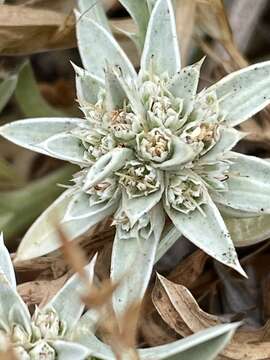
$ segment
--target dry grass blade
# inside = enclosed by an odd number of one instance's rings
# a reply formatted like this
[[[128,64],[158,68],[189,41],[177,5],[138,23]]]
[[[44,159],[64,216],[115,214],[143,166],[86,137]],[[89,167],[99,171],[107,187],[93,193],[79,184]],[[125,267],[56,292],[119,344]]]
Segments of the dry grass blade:
[[[213,39],[223,46],[227,53],[233,61],[236,68],[248,66],[247,62],[239,51],[234,41],[232,31],[229,23],[224,4],[222,0],[198,0],[197,9],[197,24],[202,32],[207,34]],[[218,49],[219,54],[224,61],[225,54]],[[204,50],[208,51],[207,50],[207,46],[204,44]],[[211,50],[209,54],[211,57]],[[204,43],[203,39],[200,40]]]
[[[181,52],[182,62],[184,65],[187,63],[188,55],[188,51],[190,47],[190,43],[192,38],[194,27],[196,8],[196,0],[176,0],[176,17],[177,31],[179,36]]]
[[[14,353],[14,352],[11,347],[5,351],[1,351],[0,354],[0,360],[19,360],[15,354]]]

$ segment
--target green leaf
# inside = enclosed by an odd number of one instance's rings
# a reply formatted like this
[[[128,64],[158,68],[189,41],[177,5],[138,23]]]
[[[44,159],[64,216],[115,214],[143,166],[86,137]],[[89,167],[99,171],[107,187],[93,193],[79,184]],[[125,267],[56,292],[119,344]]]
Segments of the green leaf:
[[[29,228],[29,227],[42,212],[62,193],[64,189],[56,184],[67,184],[78,167],[71,165],[67,165],[41,178],[30,183],[21,189],[3,192],[0,192],[0,232],[1,230],[5,233],[6,243],[10,246],[17,246],[17,241],[14,245],[13,240],[17,238]]]
[[[270,103],[269,86],[270,88],[270,61],[259,63],[234,72],[228,75],[212,86],[206,92],[216,91],[218,97],[221,114],[225,116],[226,123],[231,126],[235,126],[246,120],[261,110]]]
[[[138,40],[139,47],[142,51],[143,47],[149,18],[149,11],[146,0],[119,0],[120,3],[124,6],[131,16],[137,25],[138,27],[138,33],[136,37]]]
[[[15,260],[17,262],[34,258],[47,254],[57,249],[62,245],[59,239],[58,233],[55,227],[57,223],[63,219],[70,201],[73,195],[73,190],[67,190],[45,211],[42,214],[34,223],[27,232],[21,242],[17,251]],[[93,224],[89,218],[84,218],[84,219],[67,222],[61,225],[68,238],[71,240],[85,233]]]
[[[256,213],[270,213],[270,185],[269,181],[270,167],[270,163],[264,160],[254,157],[240,154],[232,152],[233,158],[233,163],[230,168],[229,177],[227,181],[229,191],[219,192],[213,192],[212,197],[215,202],[229,207],[247,212]]]
[[[10,284],[11,288],[15,291],[16,291],[16,281],[15,274],[12,262],[10,256],[10,255],[4,243],[3,235],[1,232],[0,237],[0,268],[3,272]]]
[[[85,287],[77,273],[70,278],[60,290],[42,309],[42,311],[48,309],[54,309],[58,315],[61,320],[66,323],[67,327],[67,331],[70,333],[79,320],[84,310],[85,306],[80,297]],[[85,268],[86,275],[89,279],[89,284],[91,284],[93,280],[94,274],[94,268],[96,260],[96,255],[91,261]]]
[[[230,233],[235,246],[238,247],[253,245],[263,241],[270,238],[270,215],[261,215],[257,216],[248,218],[225,218],[225,222]]]
[[[202,206],[203,214],[197,209],[187,214],[182,213],[167,206],[164,200],[164,206],[166,211],[176,228],[189,240],[208,254],[217,260],[226,265],[233,268],[241,274],[245,276],[245,273],[240,264],[231,238],[224,222],[217,208],[209,196],[207,194],[207,204]]]
[[[0,82],[0,112],[1,112],[9,100],[15,90],[17,83],[18,78],[17,75],[13,75],[8,77],[7,78]]]
[[[102,2],[94,0],[78,0],[78,7],[82,17],[84,17],[92,19],[102,26],[109,32],[111,32],[109,24]],[[77,26],[80,26],[78,21]]]
[[[112,35],[103,27],[91,19],[82,16],[76,11],[77,21],[77,37],[80,54],[85,68],[92,74],[93,74],[99,78],[104,79],[104,69],[107,63],[113,66],[119,66],[125,77],[136,78],[136,72],[126,55]]]
[[[11,331],[11,325],[10,320],[17,319],[18,323],[25,327],[25,329],[29,334],[31,333],[30,322],[30,314],[26,305],[21,298],[15,289],[12,288],[10,282],[6,277],[3,272],[0,271],[0,314],[1,324],[5,325],[8,332]]]
[[[77,118],[35,118],[33,119],[19,120],[5,125],[0,128],[0,135],[1,135],[8,140],[18,145],[26,148],[30,150],[38,152],[46,155],[50,155],[47,150],[40,147],[40,144],[48,140],[52,136],[70,131],[85,121]]]
[[[46,100],[42,97],[31,66],[30,62],[26,61],[24,65],[22,66],[18,76],[18,81],[15,93],[18,104],[25,116],[30,117],[61,117],[66,115],[63,112],[54,108],[48,104]]]
[[[105,78],[106,100],[106,110],[111,112],[112,111],[118,109],[123,109],[124,102],[127,98],[127,97],[120,82],[118,77],[115,74],[111,67],[108,65],[105,72]]]
[[[104,81],[83,69],[79,67],[72,63],[72,65],[75,71],[76,77],[76,83],[77,97],[82,107],[87,103],[94,104],[98,101],[98,95],[100,91],[100,90],[104,88]]]
[[[154,72],[159,75],[163,74],[164,72],[168,72],[171,76],[176,74],[181,68],[180,52],[178,44],[174,12],[171,0],[158,0],[151,14],[148,26],[141,62],[141,72],[149,71],[153,68]]]
[[[116,290],[113,296],[113,303],[116,314],[122,314],[131,303],[141,301],[147,288],[152,272],[155,260],[155,256],[157,247],[165,221],[164,213],[161,206],[157,206],[150,211],[150,229],[148,235],[144,237],[143,234],[144,229],[138,229],[135,236],[131,231],[128,236],[123,236],[123,232],[119,226],[117,227],[116,234],[113,245],[111,264],[111,278],[114,283],[120,281],[120,285]],[[134,267],[138,270],[139,271],[134,271]]]
[[[169,88],[169,91],[176,97],[180,98],[184,100],[184,113],[185,115],[190,113],[192,109],[195,96],[197,92],[198,85],[200,76],[200,70],[204,60],[204,57],[202,60],[190,66],[185,67],[178,73],[174,77],[171,81]]]

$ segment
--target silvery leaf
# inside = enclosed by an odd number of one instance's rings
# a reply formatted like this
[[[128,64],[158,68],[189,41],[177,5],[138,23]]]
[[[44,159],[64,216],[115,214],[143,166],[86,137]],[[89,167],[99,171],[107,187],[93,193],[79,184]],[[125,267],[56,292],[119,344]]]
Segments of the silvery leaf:
[[[235,246],[238,247],[254,245],[267,239],[269,239],[270,235],[270,215],[269,214],[263,215],[253,217],[245,218],[225,218],[225,222],[230,233]]]
[[[269,87],[270,85],[270,61],[252,65],[243,69],[234,72],[228,75],[212,86],[206,92],[216,91],[219,101],[221,114],[225,116],[226,123],[231,126],[235,126],[246,120],[261,110],[270,103]]]
[[[216,357],[224,348],[229,342],[240,323],[233,323],[231,324],[225,324],[214,326],[187,337],[164,345],[143,349],[139,349],[138,352],[141,360],[193,360],[197,359],[204,360],[211,360],[216,358]],[[84,334],[81,339],[77,339],[85,346],[92,350],[91,355],[104,360],[115,360],[115,356],[112,352],[110,347],[101,341],[93,334]]]
[[[193,160],[196,155],[196,154],[192,147],[184,142],[182,140],[175,136],[174,135],[172,139],[173,149],[173,153],[171,158],[170,159],[165,161],[160,164],[154,166],[162,170],[166,170],[179,169],[179,166],[184,164],[192,160]]]
[[[197,209],[187,214],[182,213],[167,206],[164,200],[164,206],[166,211],[175,226],[185,237],[212,257],[237,271],[241,274],[245,276],[245,273],[240,264],[231,238],[227,228],[217,208],[209,196],[207,194],[207,203],[202,206],[203,214]]]
[[[220,204],[247,212],[258,213],[270,213],[270,185],[269,181],[270,165],[267,161],[254,157],[231,152],[233,156],[232,161],[233,163],[230,168],[229,177],[227,181],[229,190],[221,193],[213,192],[212,196],[215,201]]]
[[[0,112],[1,112],[9,100],[13,93],[16,87],[18,78],[17,75],[13,75],[9,77],[0,82]]]
[[[49,253],[61,247],[61,243],[59,239],[58,233],[55,227],[57,223],[63,219],[72,196],[73,196],[73,191],[67,190],[37,219],[29,229],[22,240],[17,251],[15,261],[22,261],[38,257]],[[67,222],[61,226],[70,240],[71,240],[85,233],[92,225],[88,218],[81,219]]]
[[[174,12],[171,0],[158,0],[155,5],[151,14],[148,26],[141,62],[141,72],[149,71],[153,67],[155,73],[160,75],[166,72],[171,76],[176,74],[181,69],[180,53],[177,36]]]
[[[228,206],[225,206],[220,204],[216,204],[223,218],[246,218],[257,217],[261,215],[259,213],[255,213],[244,211],[238,209],[234,209]]]
[[[43,142],[44,142],[54,135],[67,132],[72,130],[77,126],[84,122],[84,120],[76,118],[36,118],[34,119],[19,120],[5,125],[0,128],[0,135],[18,145],[26,148],[30,150],[38,152],[50,156],[47,151],[38,145]]]
[[[16,302],[12,305],[10,305],[10,309],[8,315],[8,322],[10,326],[14,325],[15,324],[19,324],[27,333],[30,337],[32,330],[31,332],[30,317],[29,312],[27,307],[23,302],[21,299],[20,301]]]
[[[0,316],[1,322],[7,326],[7,329],[9,329],[9,324],[10,316],[15,316],[17,321],[21,320],[20,321],[21,325],[24,326],[28,323],[26,330],[30,331],[30,314],[26,305],[18,294],[11,286],[8,280],[2,271],[0,273]],[[10,313],[13,307],[16,307],[12,313]]]
[[[85,102],[87,103],[94,104],[98,101],[98,96],[99,92],[103,87],[104,89],[104,81],[101,79],[81,68],[72,63],[76,76],[76,85],[77,97],[82,107]]]
[[[108,32],[111,32],[107,17],[105,12],[103,6],[102,2],[94,0],[78,0],[78,7],[82,17],[90,18],[94,20],[99,24],[103,26]],[[77,26],[80,26],[80,23],[78,21]]]
[[[57,313],[60,319],[66,323],[68,332],[71,332],[81,316],[85,307],[80,297],[84,288],[84,287],[78,274],[75,274],[70,278],[60,290],[45,306],[42,310],[50,309],[50,308],[54,309]],[[94,268],[96,260],[96,255],[84,269],[88,278],[89,278],[89,283],[92,283],[94,274]]]
[[[160,360],[193,360],[197,359],[204,360],[215,360],[218,354],[229,342],[240,323],[233,323],[231,324],[224,324],[211,327],[185,338],[168,344],[140,350],[139,353],[142,360],[153,360],[151,359]]]
[[[124,237],[120,226],[117,226],[116,234],[113,245],[111,264],[111,278],[113,282],[120,281],[120,285],[116,290],[113,296],[113,304],[115,312],[119,315],[123,313],[131,303],[141,301],[147,288],[153,268],[157,246],[164,226],[165,220],[164,213],[161,206],[157,206],[150,211],[150,224],[151,228],[149,233],[149,237],[145,238],[141,237],[142,231],[138,231],[136,236]],[[138,271],[134,271],[134,267],[140,270]]]
[[[172,224],[170,224],[167,229],[163,230],[166,231],[163,235],[158,245],[155,259],[155,263],[159,261],[162,257],[174,244],[181,236],[182,235],[176,227]]]
[[[118,109],[122,109],[124,104],[124,100],[128,98],[127,97],[120,82],[118,78],[113,71],[110,66],[107,66],[105,73],[105,78],[106,100],[106,107],[107,111],[112,111]]]
[[[120,2],[126,9],[128,11],[138,27],[138,33],[136,37],[138,38],[139,48],[143,48],[144,41],[148,23],[149,17],[149,12],[147,4],[145,0],[136,0],[138,1],[130,0],[119,0]]]
[[[207,153],[203,155],[199,161],[199,163],[209,163],[214,162],[217,160],[221,160],[226,154],[226,152],[230,151],[239,141],[243,139],[243,137],[247,135],[233,128],[226,127],[224,126],[220,126],[219,131],[220,138],[219,139],[215,146],[210,149]]]
[[[194,98],[196,94],[198,86],[200,75],[200,71],[204,58],[202,60],[192,65],[186,67],[180,70],[180,72],[176,74],[173,78],[170,83],[169,89],[172,94],[176,97],[180,98],[184,100],[184,114],[189,114],[191,111],[193,106]]]
[[[45,153],[50,156],[58,159],[65,160],[75,164],[88,166],[90,164],[85,160],[84,156],[85,150],[82,144],[82,141],[77,137],[69,133],[60,133],[62,134],[57,134],[38,144],[36,144],[36,152],[39,148],[41,153]]]
[[[145,116],[146,112],[139,95],[139,93],[135,82],[134,79],[126,79],[121,71],[119,71],[119,68],[115,68],[114,71],[115,75],[118,79],[123,89],[124,90],[129,101],[132,109],[135,114],[143,119]]]
[[[112,66],[119,66],[126,77],[136,78],[136,72],[126,55],[112,35],[103,27],[91,19],[81,16],[76,10],[75,14],[79,22],[79,26],[77,26],[77,33],[78,45],[83,64],[86,69],[87,70],[99,78],[104,79],[104,69],[108,63]]]
[[[104,218],[114,213],[118,206],[120,198],[120,194],[118,191],[109,201],[90,206],[89,199],[89,195],[83,192],[78,192],[80,193],[74,195],[69,204],[66,212],[62,222],[63,223],[75,220],[78,220],[86,218],[90,219],[90,217],[95,219],[92,221],[99,222]]]
[[[90,350],[88,349],[84,346],[74,342],[59,340],[52,340],[54,341],[49,341],[49,343],[55,350],[57,354],[57,360],[85,360],[90,354]]]
[[[91,187],[92,187],[100,182],[104,179],[111,176],[116,171],[123,167],[127,160],[133,159],[133,150],[126,148],[115,148],[98,159],[93,165],[88,172],[86,176],[84,185],[82,190],[87,191]]]
[[[0,267],[1,271],[3,271],[13,290],[16,291],[16,279],[14,270],[10,255],[4,243],[3,235],[1,232],[0,237]]]
[[[158,204],[162,196],[164,189],[164,181],[162,172],[158,172],[158,179],[160,183],[160,188],[156,191],[145,196],[129,198],[124,190],[122,199],[123,203],[123,208],[132,226],[137,222],[143,214],[149,211],[157,204]]]

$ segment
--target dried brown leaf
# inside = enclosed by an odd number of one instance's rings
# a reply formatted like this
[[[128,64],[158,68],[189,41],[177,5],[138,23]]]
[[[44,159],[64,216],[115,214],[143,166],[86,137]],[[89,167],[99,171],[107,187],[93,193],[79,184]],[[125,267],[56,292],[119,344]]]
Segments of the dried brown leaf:
[[[2,352],[0,352],[0,360],[18,360],[18,359],[14,353],[14,352],[11,347],[7,350]]]
[[[152,295],[153,302],[157,310],[165,322],[166,322],[178,333],[182,336],[187,336],[206,328],[220,323],[218,317],[209,314],[201,310],[193,296],[186,287],[174,283],[159,275],[158,276]]]
[[[172,281],[183,285],[189,288],[193,288],[192,287],[198,278],[202,273],[209,255],[205,254],[202,250],[197,250],[185,259],[169,274],[168,279]]]
[[[183,64],[187,64],[188,54],[188,50],[189,50],[194,28],[195,17],[196,11],[196,0],[176,0],[176,19],[177,31],[180,42],[181,54]]]
[[[68,273],[60,278],[55,280],[45,280],[26,282],[17,286],[17,290],[20,295],[24,301],[28,306],[34,305],[38,305],[42,307],[46,303],[60,290],[68,278]]]
[[[214,325],[221,323],[221,320],[216,316],[204,312],[199,306],[196,301],[187,289],[181,285],[175,284],[160,276],[153,292],[153,302],[163,319],[176,331],[181,335],[188,336],[183,331],[183,323],[193,333]],[[241,330],[237,331],[232,340],[219,357],[219,359],[236,360],[265,360],[270,358],[269,323],[261,329]],[[177,317],[177,323],[169,314],[171,310]],[[162,297],[164,301],[161,301]]]

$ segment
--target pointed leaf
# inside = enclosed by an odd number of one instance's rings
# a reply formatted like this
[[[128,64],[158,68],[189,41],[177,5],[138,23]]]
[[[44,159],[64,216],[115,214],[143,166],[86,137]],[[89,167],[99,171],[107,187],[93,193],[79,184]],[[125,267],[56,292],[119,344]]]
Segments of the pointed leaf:
[[[270,103],[269,86],[270,88],[270,61],[265,61],[267,62],[258,63],[232,73],[228,75],[212,86],[208,89],[208,93],[215,90],[219,99],[220,110],[222,115],[225,115],[225,122],[231,126],[235,126],[246,120],[261,110]]]
[[[0,112],[1,112],[9,100],[13,93],[16,87],[18,78],[17,75],[13,75],[0,82]]]
[[[95,104],[98,100],[98,95],[101,89],[104,88],[104,81],[83,69],[79,67],[72,63],[76,76],[76,83],[77,97],[82,107],[85,103]]]
[[[129,198],[125,191],[123,194],[123,208],[132,226],[146,213],[150,211],[154,206],[158,204],[162,196],[164,189],[164,181],[162,172],[158,172],[158,180],[160,183],[160,188],[156,191],[145,196]]]
[[[149,18],[149,12],[147,4],[145,0],[136,0],[138,1],[130,0],[119,0],[122,5],[124,6],[131,16],[137,25],[138,27],[138,34],[137,36],[139,40],[139,45],[142,50],[144,42]]]
[[[57,249],[62,246],[55,225],[63,219],[70,201],[73,195],[73,191],[67,190],[37,219],[27,232],[21,242],[17,251],[15,261],[20,261],[27,260],[47,254]],[[62,225],[63,229],[67,235],[67,237],[71,240],[85,233],[91,226],[95,224],[94,219],[84,218],[80,220],[69,221]]]
[[[155,263],[159,261],[162,257],[174,244],[180,238],[182,234],[180,232],[174,225],[170,225],[166,230],[166,232],[162,237],[158,245],[157,252],[156,251]]]
[[[184,68],[177,74],[174,77],[171,81],[169,88],[169,91],[176,97],[180,98],[184,100],[184,114],[188,114],[192,111],[193,103],[197,91],[200,75],[200,71],[204,58],[202,60],[190,66]]]
[[[185,143],[180,139],[178,137],[174,136],[172,139],[173,145],[173,154],[171,158],[158,165],[156,165],[156,167],[162,170],[168,170],[175,169],[179,168],[179,166],[184,164],[192,160],[193,160],[196,155],[196,154],[191,146]]]
[[[89,72],[102,79],[104,79],[104,69],[107,63],[113,66],[119,66],[125,77],[136,78],[136,71],[124,52],[110,33],[103,27],[91,19],[82,16],[76,11],[77,21],[77,35],[79,50],[84,66]]]
[[[79,330],[77,334],[78,334],[74,339],[77,343],[81,344],[89,349],[91,355],[98,359],[107,360],[114,360],[116,359],[110,347],[97,338],[93,333],[86,328],[82,329],[77,329]]]
[[[15,290],[11,286],[9,282],[4,273],[0,271],[0,316],[1,322],[5,324],[8,330],[11,325],[9,321],[10,317],[15,316],[17,321],[21,321],[22,326],[28,324],[28,327],[25,329],[30,332],[30,314],[27,307],[21,298]],[[10,313],[13,307],[14,311]]]
[[[109,24],[102,2],[101,2],[94,0],[78,0],[78,6],[79,10],[83,17],[86,17],[94,20],[99,24],[103,26],[108,32],[111,32]]]
[[[148,26],[143,53],[141,60],[141,72],[148,71],[153,67],[155,73],[159,75],[168,72],[171,76],[176,74],[181,69],[180,52],[178,44],[175,20],[173,8],[171,0],[158,0],[151,14]]]
[[[120,285],[116,290],[113,296],[113,303],[116,314],[121,314],[126,310],[128,305],[141,301],[147,288],[151,276],[154,263],[157,246],[162,232],[165,220],[164,214],[160,206],[156,206],[150,213],[151,231],[150,229],[149,237],[145,238],[141,237],[142,230],[137,232],[136,236],[128,238],[122,236],[121,229],[117,228],[116,234],[113,245],[111,264],[111,278],[114,283],[120,281]]]
[[[128,98],[127,97],[118,78],[115,74],[113,70],[108,66],[105,72],[105,77],[106,99],[106,105],[107,111],[111,111],[119,109],[122,109],[124,104],[124,100]]]
[[[224,154],[232,149],[246,134],[232,128],[222,126],[221,125],[219,129],[220,137],[218,141],[213,148],[200,158],[200,163],[209,163],[214,162],[217,160],[221,160],[224,156]]]
[[[196,359],[205,360],[214,360],[218,354],[226,345],[230,340],[240,323],[233,323],[231,324],[224,324],[215,326],[199,332],[195,334],[174,342],[168,344],[140,350],[139,353],[142,360],[153,360],[151,359],[160,360],[192,360]]]
[[[82,314],[85,307],[80,297],[82,295],[82,291],[85,289],[78,274],[76,274],[71,277],[52,299],[47,303],[43,309],[44,310],[52,308],[56,311],[60,319],[66,323],[68,332],[72,331],[79,320]],[[94,275],[94,268],[96,260],[96,255],[84,269],[88,278],[89,278],[89,283],[92,283]]]
[[[80,360],[85,360],[90,354],[90,350],[88,349],[84,346],[74,342],[59,340],[55,340],[49,342],[51,346],[55,349],[57,356],[57,360],[75,360],[73,359]]]
[[[170,208],[164,203],[166,211],[176,228],[189,240],[208,254],[226,265],[231,267],[243,275],[246,275],[240,264],[230,236],[225,224],[217,208],[209,196],[207,198],[207,204],[202,206],[203,214],[197,209],[187,214],[185,214]]]
[[[76,220],[93,217],[99,222],[99,221],[115,212],[119,204],[120,197],[120,193],[118,192],[109,201],[90,206],[89,195],[83,192],[79,192],[78,194],[74,195],[68,206],[66,213],[62,222],[63,223],[71,221]]]
[[[127,160],[133,159],[133,150],[126,148],[116,148],[100,157],[93,165],[90,169],[86,176],[83,188],[84,191],[87,191],[89,188],[94,186],[100,182],[104,179],[113,175],[115,171],[116,171],[123,167]]]
[[[225,218],[225,222],[230,233],[235,246],[237,247],[248,246],[256,244],[267,239],[269,239],[270,235],[270,215],[266,214],[268,215],[264,215],[247,218]]]
[[[43,142],[36,145],[36,150],[40,149],[40,153],[45,153],[50,156],[59,159],[68,161],[72,163],[80,165],[89,166],[89,162],[84,158],[85,150],[83,146],[82,141],[77,137],[71,134],[67,133],[55,134],[57,135],[52,136]]]
[[[1,232],[0,237],[0,267],[1,271],[3,271],[13,290],[16,291],[16,279],[14,270],[10,255],[4,243],[3,235]]]
[[[233,163],[230,167],[229,178],[227,182],[229,190],[221,193],[216,192],[212,194],[214,201],[223,205],[247,212],[256,213],[270,213],[270,163],[264,160],[254,157],[231,152],[233,159],[232,158]]]
[[[68,118],[38,118],[34,119],[20,120],[10,123],[0,127],[0,134],[8,140],[18,145],[26,148],[30,150],[35,151],[47,155],[49,155],[45,149],[39,147],[38,145],[43,142],[47,140],[51,137],[57,134],[70,131],[83,122],[84,120],[80,119]]]

